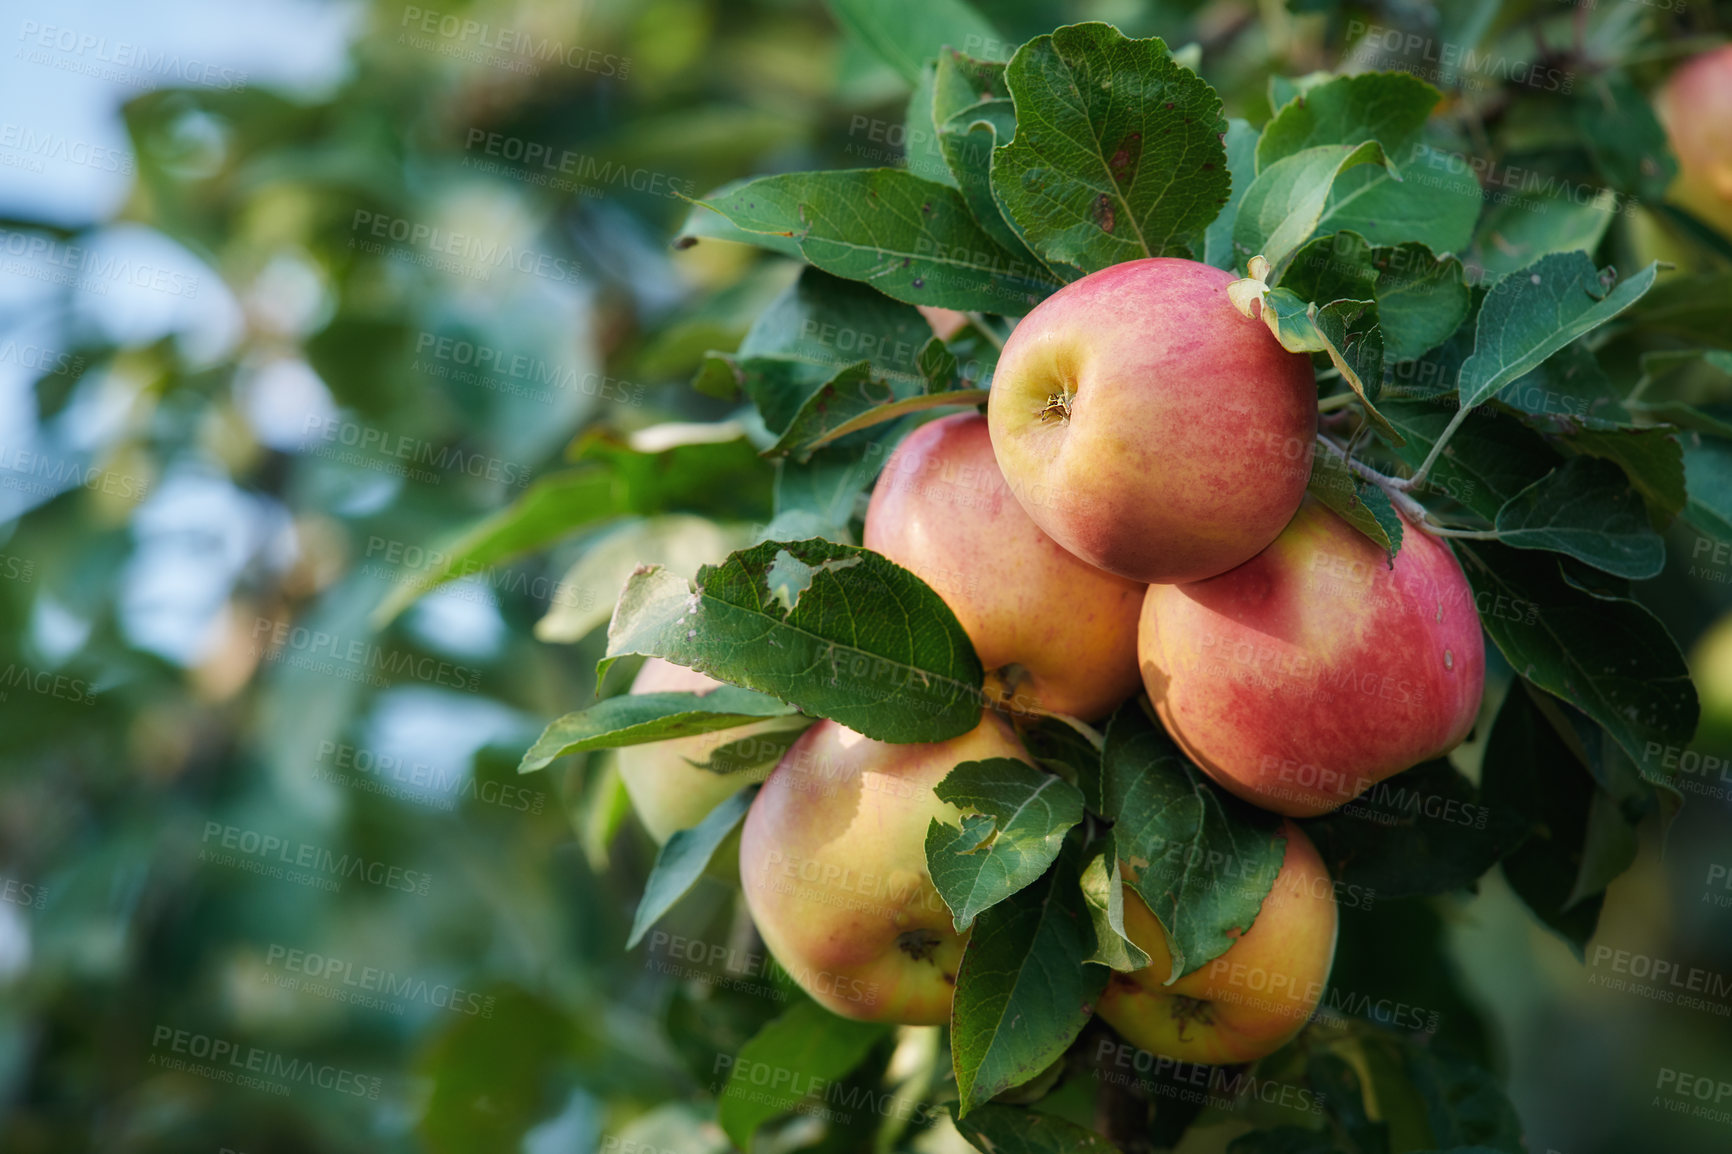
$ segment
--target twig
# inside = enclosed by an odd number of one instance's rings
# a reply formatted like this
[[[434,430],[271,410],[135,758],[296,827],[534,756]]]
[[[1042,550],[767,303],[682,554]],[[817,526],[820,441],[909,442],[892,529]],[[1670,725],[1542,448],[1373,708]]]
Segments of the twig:
[[[1317,443],[1346,466],[1351,472],[1382,490],[1396,507],[1421,528],[1429,532],[1436,527],[1427,508],[1398,485],[1396,478],[1392,478],[1356,460],[1342,448],[1326,438],[1318,436]]]
[[[1467,407],[1459,408],[1443,431],[1418,469],[1410,476],[1404,479],[1388,479],[1395,487],[1404,492],[1409,491],[1422,482],[1452,436],[1472,410]]]

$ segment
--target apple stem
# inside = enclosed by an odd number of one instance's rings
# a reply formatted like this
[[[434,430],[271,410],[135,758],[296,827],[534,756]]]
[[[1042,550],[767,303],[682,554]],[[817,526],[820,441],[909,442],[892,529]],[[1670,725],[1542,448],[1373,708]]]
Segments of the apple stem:
[[[1435,536],[1467,539],[1488,540],[1500,540],[1500,534],[1494,530],[1474,530],[1428,525],[1423,527],[1428,532]]]
[[[1327,438],[1318,436],[1317,443],[1335,457],[1343,462],[1351,472],[1384,491],[1394,505],[1423,528],[1431,528],[1431,514],[1422,504],[1399,486],[1396,479],[1388,476],[1355,459],[1341,447]]]
[[[1005,342],[988,324],[983,313],[977,312],[968,312],[964,314],[978,331],[997,348],[1002,350]]]
[[[1459,408],[1444,429],[1419,467],[1411,476],[1403,479],[1388,478],[1392,486],[1403,492],[1409,491],[1422,482],[1452,436],[1472,410],[1468,408]]]

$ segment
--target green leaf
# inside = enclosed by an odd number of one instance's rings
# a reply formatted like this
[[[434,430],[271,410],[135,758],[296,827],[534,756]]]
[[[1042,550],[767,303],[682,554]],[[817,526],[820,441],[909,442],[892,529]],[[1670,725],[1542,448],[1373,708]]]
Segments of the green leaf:
[[[1357,145],[1338,144],[1309,148],[1280,159],[1260,171],[1242,200],[1234,228],[1234,246],[1242,256],[1264,255],[1279,274],[1288,258],[1316,232],[1332,189],[1340,175],[1358,166],[1368,164],[1385,166],[1388,162],[1381,146],[1373,140]]]
[[[1044,266],[1004,216],[991,186],[991,165],[997,146],[1014,138],[1016,127],[1016,110],[1005,80],[1006,65],[951,51],[940,54],[937,64],[933,110],[939,149],[950,172],[980,226],[1014,256],[1032,266]]]
[[[1482,541],[1457,541],[1457,547],[1485,628],[1516,673],[1584,712],[1608,731],[1650,779],[1664,780],[1661,757],[1666,746],[1689,742],[1699,716],[1696,692],[1678,647],[1657,619],[1638,603],[1619,596],[1594,596],[1564,579],[1554,558]]]
[[[937,80],[935,61],[927,60],[922,66],[905,114],[904,163],[908,169],[923,178],[955,187],[957,182],[946,164],[938,138],[934,101]]]
[[[1732,539],[1732,443],[1694,433],[1685,440],[1682,451],[1688,495],[1684,516],[1703,533],[1723,540]]]
[[[550,545],[581,526],[621,513],[623,503],[617,480],[610,470],[596,466],[569,470],[541,478],[505,508],[490,515],[448,543],[428,552],[443,559],[418,578],[395,585],[372,613],[371,625],[380,630],[427,592],[455,578],[481,572],[497,564]]]
[[[1255,152],[1259,137],[1258,131],[1242,118],[1230,118],[1224,143],[1231,186],[1230,197],[1205,232],[1203,261],[1213,266],[1231,271],[1238,266],[1238,257],[1232,242],[1236,218],[1245,193],[1255,177]]]
[[[1344,231],[1312,239],[1299,249],[1280,278],[1281,287],[1290,290],[1303,300],[1321,305],[1336,300],[1373,300],[1379,271],[1373,266],[1374,248],[1356,233]]]
[[[1103,759],[1103,786],[1108,817],[1115,821],[1114,838],[1129,882],[1164,927],[1173,961],[1169,984],[1222,955],[1252,923],[1281,867],[1285,843],[1278,818],[1240,802],[1215,786],[1145,714],[1137,700],[1122,706],[1109,723]]]
[[[879,168],[789,174],[759,178],[718,199],[703,202],[745,230],[793,237],[806,261],[831,274],[867,283],[887,295],[905,303],[1006,314],[1022,314],[1058,287],[1046,271],[1019,261],[978,225],[959,190],[921,178],[901,169]]]
[[[934,789],[939,798],[967,811],[959,828],[933,819],[927,830],[925,846],[928,870],[934,885],[951,910],[957,932],[966,931],[981,912],[1036,881],[1057,857],[1067,832],[1084,818],[1082,792],[1061,778],[1011,757],[958,764]]]
[[[1532,418],[1527,423],[1546,432],[1567,435],[1583,429],[1619,429],[1633,427],[1622,401],[1622,392],[1611,382],[1583,340],[1565,346],[1541,364],[1497,392],[1497,401]]]
[[[1090,1018],[1111,971],[1082,964],[1093,948],[1074,861],[1066,854],[1036,882],[982,913],[971,935],[957,973],[951,1029],[953,1063],[963,1116],[1003,1091],[1034,1078],[1064,1053]]]
[[[1443,343],[1466,320],[1471,308],[1471,291],[1466,282],[1461,261],[1452,255],[1438,256],[1423,244],[1410,243],[1372,249],[1371,260],[1378,273],[1375,296],[1386,355],[1392,361],[1412,360]]]
[[[1330,347],[1315,324],[1312,304],[1286,287],[1278,287],[1267,293],[1261,301],[1261,316],[1281,345],[1290,352],[1308,353],[1325,351]]]
[[[1326,342],[1325,350],[1345,381],[1360,398],[1372,423],[1392,441],[1400,437],[1376,410],[1373,404],[1380,392],[1384,359],[1377,307],[1374,302],[1338,300],[1318,308],[1312,319]]]
[[[1677,161],[1669,150],[1666,132],[1647,97],[1620,73],[1602,73],[1585,86],[1574,101],[1574,120],[1581,142],[1609,186],[1644,201],[1659,203],[1677,174]]]
[[[967,1141],[983,1154],[1113,1154],[1117,1149],[1099,1134],[1053,1115],[1033,1112],[1024,1108],[994,1104],[987,1104],[975,1108],[956,1121],[957,1129]]]
[[[635,574],[621,597],[610,629],[606,665],[623,653],[645,653],[697,668],[719,679],[780,697],[808,713],[832,719],[873,739],[891,742],[935,742],[958,736],[979,725],[983,670],[965,633],[941,598],[914,575],[872,551],[817,540],[766,543],[734,554],[722,565],[701,569],[695,585],[653,566]]]
[[[1616,464],[1589,457],[1575,457],[1512,497],[1498,512],[1494,524],[1500,541],[1515,548],[1560,551],[1611,573],[1636,580],[1657,575],[1665,564],[1665,544],[1649,524],[1643,502]]]
[[[686,758],[687,763],[699,769],[725,776],[774,765],[812,724],[810,719],[796,716],[784,725],[716,746],[705,761],[699,762]]]
[[[518,772],[540,770],[559,757],[579,752],[620,747],[691,736],[746,725],[768,718],[791,715],[793,708],[775,699],[746,689],[724,685],[704,694],[671,692],[624,694],[604,700],[584,710],[568,713],[550,724],[521,761]]]
[[[755,783],[726,798],[695,827],[674,832],[660,850],[636,912],[626,948],[634,948],[646,932],[684,896],[702,875],[716,851],[729,837],[743,819],[760,787]]]
[[[1107,23],[1086,23],[1065,27],[1025,43],[1012,59],[1005,76],[1016,107],[1016,138],[998,148],[992,160],[992,186],[1005,214],[1035,253],[1054,267],[1064,266],[1085,274],[1128,260],[1153,256],[1190,256],[1228,198],[1230,180],[1222,137],[1227,128],[1218,94],[1196,74],[1173,61],[1164,43],[1157,38],[1131,40]]]
[[[1083,795],[1085,807],[1097,814],[1103,811],[1100,786],[1101,762],[1100,752],[1089,739],[1072,726],[1053,718],[1042,718],[1021,732],[1024,748],[1041,765],[1076,783]]]
[[[1080,890],[1094,930],[1095,950],[1083,961],[1106,966],[1119,972],[1133,972],[1151,964],[1151,957],[1128,938],[1124,924],[1124,884],[1119,856],[1109,832],[1101,841],[1101,848],[1091,856],[1080,877]]]
[[[1467,262],[1476,283],[1492,283],[1553,253],[1594,252],[1616,213],[1615,195],[1610,192],[1584,203],[1570,196],[1528,195],[1499,199],[1489,207],[1477,231]]]
[[[1419,493],[1434,494],[1455,500],[1491,523],[1506,502],[1560,464],[1562,459],[1541,437],[1519,421],[1490,409],[1483,409],[1472,415],[1438,458]],[[1422,462],[1455,413],[1454,407],[1428,403],[1382,400],[1379,409],[1406,440],[1395,452],[1412,469]]]
[[[1439,1149],[1462,1154],[1475,1151],[1500,1154],[1528,1154],[1529,1147],[1523,1136],[1520,1118],[1495,1075],[1437,1045],[1430,1047],[1409,1046],[1404,1048],[1404,1063],[1411,1080],[1424,1101],[1433,1144]]]
[[[721,525],[709,519],[688,514],[668,514],[628,521],[587,547],[582,557],[564,574],[554,592],[547,612],[534,626],[535,639],[549,643],[574,643],[609,620],[618,591],[639,564],[660,564],[683,576],[693,576],[702,564],[719,562],[732,551],[751,543],[745,526]]]
[[[1473,407],[1537,366],[1572,341],[1612,319],[1646,293],[1658,272],[1655,263],[1611,288],[1584,252],[1550,255],[1493,285],[1480,309],[1473,353],[1463,365],[1459,385],[1460,404]]]
[[[753,1135],[765,1121],[791,1111],[810,1094],[822,1094],[829,1085],[858,1066],[890,1028],[882,1024],[856,1021],[834,1015],[808,999],[801,999],[746,1042],[730,1067],[728,1081],[720,1091],[716,1118],[738,1150],[751,1150]]]
[[[1378,141],[1390,157],[1418,136],[1441,95],[1433,86],[1403,72],[1384,72],[1339,77],[1313,86],[1280,108],[1264,128],[1256,150],[1257,171],[1306,149],[1327,145],[1355,145],[1368,140]]]
[[[1350,894],[1357,888],[1382,900],[1431,896],[1469,888],[1528,834],[1528,826],[1503,810],[1482,801],[1478,789],[1444,758],[1425,762],[1374,785],[1367,792],[1328,815],[1300,821],[1338,885]]]
[[[1362,169],[1345,175],[1332,189],[1330,201],[1318,225],[1318,232],[1353,230],[1375,245],[1421,244],[1435,252],[1457,252],[1467,247],[1482,204],[1482,190],[1470,166],[1461,158],[1416,141],[1391,155],[1387,169]]]
[[[1354,475],[1339,456],[1327,451],[1314,452],[1307,490],[1383,550],[1390,563],[1397,557],[1402,540],[1403,525],[1388,497],[1383,491]]]
[[[728,182],[714,189],[703,198],[693,202],[693,206],[673,243],[675,249],[686,249],[706,238],[761,247],[796,260],[803,259],[798,243],[793,237],[762,232],[749,231],[736,225],[726,217],[707,207],[708,202],[725,199],[755,179],[749,177]]]
[[[992,23],[963,0],[826,0],[841,25],[911,84],[918,83],[924,62],[938,54],[940,48],[947,45],[978,55],[995,55],[1014,46],[1002,43]]]

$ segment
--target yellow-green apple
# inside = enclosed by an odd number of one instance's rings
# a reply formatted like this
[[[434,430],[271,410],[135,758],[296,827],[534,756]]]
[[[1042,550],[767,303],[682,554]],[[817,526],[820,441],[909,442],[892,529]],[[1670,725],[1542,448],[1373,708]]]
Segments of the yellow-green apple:
[[[1138,649],[1146,689],[1169,733],[1188,755],[1226,789],[1266,809],[1295,817],[1329,812],[1391,775],[1454,748],[1470,731],[1481,703],[1485,653],[1475,598],[1449,546],[1408,523],[1393,567],[1381,549],[1320,503],[1309,497],[1276,541],[1250,561],[1216,578],[1184,585],[1151,586],[1143,606]]]
[[[1279,1049],[1299,1032],[1318,1005],[1328,980],[1335,950],[1338,916],[1332,881],[1313,844],[1292,822],[1284,822],[1286,842],[1282,865],[1253,923],[1226,952],[1168,986],[1173,964],[1163,929],[1142,899],[1127,887],[1124,905],[1125,935],[1151,956],[1150,966],[1128,973],[1114,973],[1097,1005],[1097,1013],[1124,1038],[1148,1052],[1187,1062],[1215,1065],[1249,1062]]]
[[[642,823],[658,844],[664,843],[673,832],[695,826],[721,802],[751,782],[761,781],[768,775],[769,766],[726,773],[700,768],[717,750],[732,743],[758,739],[786,725],[786,720],[761,722],[725,730],[620,748],[615,753],[616,765],[623,784]],[[631,693],[679,692],[706,695],[723,684],[699,672],[653,657],[645,662],[631,686]]]
[[[1124,262],[1084,277],[1046,299],[1017,324],[997,361],[988,408],[992,445],[1008,483],[1036,523],[1058,543],[1092,565],[1140,582],[1182,582],[1212,577],[1248,559],[1272,541],[1290,519],[1305,491],[1317,422],[1316,388],[1309,358],[1283,349],[1262,321],[1241,315],[1226,294],[1233,274],[1196,262],[1170,257]]]
[[[1732,237],[1732,44],[1695,56],[1676,70],[1656,97],[1655,106],[1680,166],[1667,198]]]
[[[745,819],[740,848],[740,875],[748,906],[767,947],[780,964],[816,1001],[850,1018],[918,1025],[947,1023],[955,978],[966,938],[954,931],[951,914],[926,869],[925,838],[931,818],[959,826],[962,811],[940,800],[932,790],[958,763],[993,758],[1029,758],[1007,723],[988,712],[975,730],[947,742],[886,745],[830,721],[819,722],[792,746],[765,783]]]
[[[1008,491],[993,455],[985,417],[967,412],[931,421],[902,440],[881,474],[865,517],[864,544],[915,573],[941,594],[969,636],[996,689],[1015,709],[1026,701],[1050,711],[1088,718],[1101,717],[1140,688],[1135,638],[1144,586],[1089,566],[1043,533]]]

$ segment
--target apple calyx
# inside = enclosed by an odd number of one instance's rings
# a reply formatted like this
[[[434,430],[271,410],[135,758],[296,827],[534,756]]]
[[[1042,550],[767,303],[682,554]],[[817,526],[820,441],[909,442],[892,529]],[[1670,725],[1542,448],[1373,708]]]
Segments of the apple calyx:
[[[1270,262],[1262,255],[1256,255],[1248,263],[1247,276],[1228,285],[1226,291],[1235,308],[1248,319],[1258,319],[1263,299],[1272,289],[1267,282],[1272,270]]]
[[[1037,416],[1044,422],[1057,421],[1068,421],[1071,416],[1071,403],[1075,394],[1067,391],[1062,391],[1057,393],[1049,394],[1043,407],[1037,411]]]

